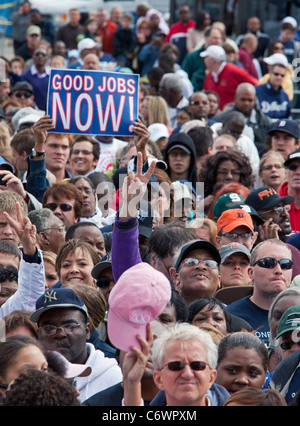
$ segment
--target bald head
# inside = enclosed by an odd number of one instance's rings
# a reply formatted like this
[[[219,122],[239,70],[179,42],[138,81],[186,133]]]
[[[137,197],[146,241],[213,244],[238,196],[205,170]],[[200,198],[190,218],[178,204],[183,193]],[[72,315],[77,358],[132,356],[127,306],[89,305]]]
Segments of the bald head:
[[[253,53],[256,49],[258,44],[258,40],[256,36],[255,35],[251,33],[247,33],[243,38],[242,45],[249,53]]]
[[[252,84],[248,83],[241,83],[237,88],[235,95],[235,99],[236,109],[241,112],[247,117],[249,117],[255,105],[256,95],[255,87]]]

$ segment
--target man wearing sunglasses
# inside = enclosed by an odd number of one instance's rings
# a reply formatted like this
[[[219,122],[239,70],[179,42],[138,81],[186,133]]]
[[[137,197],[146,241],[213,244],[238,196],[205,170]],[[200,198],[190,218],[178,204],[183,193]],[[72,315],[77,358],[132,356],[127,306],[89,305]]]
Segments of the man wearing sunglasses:
[[[292,231],[296,233],[300,231],[300,167],[300,149],[297,149],[289,154],[284,164],[287,170],[286,177],[288,178],[282,184],[278,191],[280,196],[292,196],[294,199],[290,206],[289,214],[291,225]]]
[[[11,98],[21,104],[21,107],[30,107],[35,108],[34,96],[33,92],[33,88],[31,84],[25,81],[21,81],[16,83],[15,84],[12,88],[11,94]]]
[[[253,294],[230,304],[227,308],[230,313],[246,320],[256,331],[256,335],[268,345],[269,341],[270,328],[268,321],[268,315],[269,309],[275,297],[290,286],[292,276],[293,266],[291,251],[285,243],[278,239],[271,239],[260,242],[251,252],[250,265],[248,273],[253,285]]]
[[[272,188],[267,186],[263,186],[252,190],[248,195],[244,203],[253,207],[265,222],[259,226],[259,239],[260,241],[272,238],[278,238],[286,242],[288,235],[292,232],[290,220],[289,216],[290,204],[294,201],[293,197],[289,195],[282,197]]]
[[[270,76],[268,82],[264,84],[256,86],[256,91],[257,99],[263,113],[273,119],[282,119],[290,117],[291,104],[288,95],[282,88],[282,82],[286,72],[287,62],[285,66],[283,63],[278,63],[271,66],[270,71]]]
[[[174,259],[178,258],[175,262],[175,267],[169,269],[175,283],[175,287],[183,297],[187,305],[202,297],[213,297],[215,293],[220,286],[220,277],[219,273],[220,255],[215,246],[209,242],[204,240],[199,240],[183,245],[177,254],[175,254]]]
[[[50,68],[47,64],[49,57],[48,53],[45,47],[40,46],[40,47],[35,48],[33,55],[33,62],[32,66],[21,74],[21,77],[32,85],[34,94],[35,101],[39,109],[45,110],[45,106],[47,97]]]

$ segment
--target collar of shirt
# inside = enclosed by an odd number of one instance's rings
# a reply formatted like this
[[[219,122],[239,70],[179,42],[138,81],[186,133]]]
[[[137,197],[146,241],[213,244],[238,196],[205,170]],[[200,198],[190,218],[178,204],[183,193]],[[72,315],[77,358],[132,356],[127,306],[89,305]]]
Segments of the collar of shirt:
[[[224,63],[223,61],[218,71],[217,72],[213,71],[212,72],[212,78],[214,79],[215,83],[218,83],[218,77],[219,75],[223,70],[226,64],[225,60]]]
[[[35,65],[33,64],[31,67],[31,74],[33,75],[37,75],[38,78],[44,78],[50,74],[50,67],[46,65],[45,68],[44,72],[43,73],[39,73]]]

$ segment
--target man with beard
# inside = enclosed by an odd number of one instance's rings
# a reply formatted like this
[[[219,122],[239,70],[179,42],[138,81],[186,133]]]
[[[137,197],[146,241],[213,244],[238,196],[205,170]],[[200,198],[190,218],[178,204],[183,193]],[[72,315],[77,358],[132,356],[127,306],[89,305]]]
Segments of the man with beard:
[[[245,204],[252,206],[265,221],[262,225],[259,226],[259,235],[258,239],[261,241],[271,238],[278,238],[285,242],[292,231],[289,215],[290,204],[294,201],[293,197],[289,195],[282,197],[272,188],[267,186],[263,186],[255,189],[250,192],[245,200]]]

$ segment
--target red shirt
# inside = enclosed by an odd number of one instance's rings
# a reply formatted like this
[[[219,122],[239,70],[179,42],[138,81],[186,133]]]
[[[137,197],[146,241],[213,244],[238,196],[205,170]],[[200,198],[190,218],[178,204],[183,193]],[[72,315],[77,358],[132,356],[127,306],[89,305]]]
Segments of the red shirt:
[[[289,213],[290,220],[291,226],[293,232],[300,232],[300,209],[298,209],[292,202],[290,205],[291,207],[288,213]],[[278,194],[282,197],[289,195],[288,192],[288,186],[287,182],[283,182],[279,189]]]
[[[213,77],[211,71],[206,75],[204,82],[204,90],[211,90],[217,92],[220,98],[220,109],[222,110],[227,103],[234,102],[235,93],[238,85],[244,82],[247,82],[254,85],[257,85],[257,80],[251,76],[248,72],[241,68],[233,64],[226,63],[222,70],[218,75],[218,81],[216,82]]]
[[[102,26],[99,26],[99,33],[101,37],[103,46],[102,50],[107,53],[108,53],[112,54],[113,50],[113,40],[114,34],[118,26],[119,25],[113,22],[114,21],[107,20],[106,25]]]
[[[170,43],[170,39],[176,34],[180,34],[187,33],[188,29],[191,28],[195,27],[195,22],[194,20],[190,20],[186,23],[185,24],[180,21],[177,22],[171,25],[170,28],[169,32],[165,40],[165,43]]]

